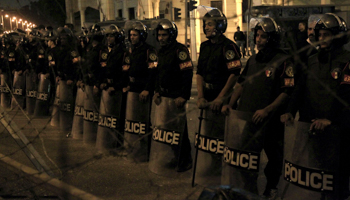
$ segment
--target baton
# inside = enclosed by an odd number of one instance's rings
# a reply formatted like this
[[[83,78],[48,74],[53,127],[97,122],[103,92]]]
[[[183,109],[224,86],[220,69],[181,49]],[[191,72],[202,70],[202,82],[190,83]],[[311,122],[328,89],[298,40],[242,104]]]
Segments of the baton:
[[[192,187],[196,186],[195,185],[195,179],[196,169],[197,163],[198,151],[198,147],[194,147],[196,148],[195,157],[193,172],[192,181]],[[195,144],[199,145],[198,144],[199,136],[200,136],[201,128],[203,117],[203,109],[200,109],[200,116],[198,117],[199,121],[198,135],[197,140],[196,138]]]

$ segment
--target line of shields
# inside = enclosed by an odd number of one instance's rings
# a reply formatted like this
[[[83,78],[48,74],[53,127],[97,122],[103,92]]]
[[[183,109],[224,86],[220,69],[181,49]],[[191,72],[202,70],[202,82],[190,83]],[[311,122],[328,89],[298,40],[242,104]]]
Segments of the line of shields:
[[[16,70],[13,74],[7,73],[2,73],[0,76],[0,80],[1,84],[0,87],[1,105],[4,109],[8,111],[13,110],[25,109],[27,114],[32,115],[39,117],[48,116],[49,112],[51,87],[52,85],[49,79],[50,78],[43,74],[39,75],[32,71],[21,73]]]
[[[252,122],[253,113],[231,110],[228,116],[214,113],[207,109],[200,111],[199,122],[199,129],[195,136],[195,156],[192,181],[192,186],[198,184],[206,187],[199,199],[212,199],[219,196],[231,199],[262,199],[262,194],[265,188],[266,180],[264,173],[264,169],[267,162],[267,157],[262,149],[264,141],[263,125],[257,125]],[[322,133],[316,133],[309,131],[310,123],[296,122],[285,126],[284,147],[284,160],[281,177],[278,186],[278,199],[339,199],[340,188],[339,181],[341,174],[339,174],[339,133],[336,128],[332,127]]]
[[[87,85],[82,88],[75,88],[62,79],[54,88],[51,79],[43,74],[38,75],[33,72],[22,74],[15,72],[13,76],[5,73],[1,74],[1,106],[6,109],[15,110],[20,108],[25,109],[27,113],[38,117],[50,115],[50,102],[53,102],[51,114],[51,125],[59,127],[61,132],[70,133],[74,139],[80,139],[87,144],[93,144],[100,152],[111,152],[117,149],[123,149],[128,159],[138,162],[149,161],[149,169],[154,173],[167,176],[179,176],[174,169],[179,163],[179,155],[181,155],[183,138],[186,130],[186,110],[177,108],[173,99],[162,97],[160,105],[154,105],[153,124],[150,123],[151,115],[151,100],[139,101],[139,93],[102,90],[102,92],[96,92],[92,86]],[[255,198],[259,198],[256,194],[261,194],[265,186],[265,179],[263,171],[267,161],[267,157],[262,150],[264,139],[261,125],[255,125],[252,121],[252,113],[231,110],[229,116],[214,113],[208,109],[200,110],[198,131],[195,135],[195,150],[194,154],[192,185],[198,184],[214,190],[226,185],[226,190]],[[281,179],[278,186],[279,196],[283,199],[338,199],[339,187],[339,134],[336,129],[331,128],[321,134],[314,134],[309,131],[310,123],[296,122],[285,127],[284,146],[284,161]]]

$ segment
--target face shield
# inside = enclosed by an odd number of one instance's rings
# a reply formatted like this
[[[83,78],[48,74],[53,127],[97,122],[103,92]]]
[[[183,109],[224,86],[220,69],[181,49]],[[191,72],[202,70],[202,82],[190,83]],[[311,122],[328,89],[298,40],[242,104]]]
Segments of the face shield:
[[[314,29],[317,22],[320,18],[322,15],[318,14],[313,14],[315,15],[310,15],[308,19],[308,28],[310,28]]]
[[[260,26],[264,32],[268,33],[275,32],[279,32],[279,28],[275,21],[272,18],[268,17],[265,17],[261,18],[252,18],[250,21],[250,29],[256,29],[258,25],[259,26]]]
[[[197,7],[197,12],[199,12],[200,16],[203,20],[203,31],[205,34],[205,24],[206,20],[210,19],[214,21],[215,21],[216,25],[216,27],[215,27],[217,32],[223,33],[226,31],[227,27],[227,20],[226,16],[218,9],[213,7],[202,6],[202,5]]]

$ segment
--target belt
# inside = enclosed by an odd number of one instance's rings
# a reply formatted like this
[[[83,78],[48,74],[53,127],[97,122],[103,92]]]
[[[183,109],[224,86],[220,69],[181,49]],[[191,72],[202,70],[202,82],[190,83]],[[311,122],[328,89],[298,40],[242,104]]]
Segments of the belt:
[[[223,88],[221,84],[216,84],[208,83],[204,82],[204,85],[205,89],[212,90],[222,89]]]
[[[113,79],[107,79],[108,84],[113,84]]]
[[[166,89],[161,87],[161,89],[160,87],[161,92],[165,93],[169,93],[169,89]]]
[[[135,77],[133,77],[129,76],[129,81],[132,83],[136,82],[135,81]]]

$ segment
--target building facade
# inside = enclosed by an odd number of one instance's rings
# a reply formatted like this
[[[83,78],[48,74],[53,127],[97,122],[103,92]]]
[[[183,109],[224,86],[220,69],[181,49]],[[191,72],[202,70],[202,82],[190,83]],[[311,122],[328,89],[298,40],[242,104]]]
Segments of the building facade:
[[[130,20],[135,19],[142,20],[160,18],[166,18],[175,21],[179,30],[178,41],[182,43],[187,43],[191,40],[191,44],[195,44],[197,51],[201,42],[206,39],[203,33],[203,24],[201,18],[202,17],[198,11],[194,11],[192,17],[196,19],[192,21],[191,26],[186,26],[186,16],[185,7],[187,0],[66,0],[67,23],[74,24],[77,31],[81,27],[88,27],[98,22],[112,20]],[[318,6],[317,12],[321,13],[328,12],[328,7],[332,7],[332,12],[335,12],[346,20],[350,25],[350,2],[342,0],[250,0],[197,0],[197,6],[200,5],[219,8],[226,16],[228,20],[228,27],[225,34],[228,38],[232,39],[238,25],[243,31],[247,31],[249,19],[253,16],[249,14],[258,10],[253,7],[278,8],[280,16],[284,16],[284,20],[307,21],[308,15],[313,13]],[[181,19],[175,19],[174,14],[175,8],[179,11]],[[264,15],[262,16],[270,15],[266,11],[265,13],[258,12],[255,16]],[[310,8],[314,8],[310,12]]]

